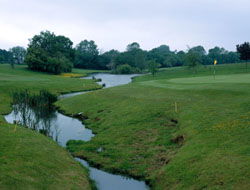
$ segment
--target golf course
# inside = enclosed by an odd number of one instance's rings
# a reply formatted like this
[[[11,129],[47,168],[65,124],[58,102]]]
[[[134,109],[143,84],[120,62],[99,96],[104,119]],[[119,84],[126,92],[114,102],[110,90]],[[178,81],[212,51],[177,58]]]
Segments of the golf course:
[[[0,190],[250,190],[250,28],[248,24],[250,16],[250,1],[243,0],[235,1],[188,0],[126,1],[109,0],[73,1],[28,0],[20,1],[0,0],[0,164]]]
[[[87,170],[74,160],[72,156],[85,159],[93,166],[109,172],[133,177],[147,182],[152,189],[250,189],[250,183],[250,148],[249,144],[250,138],[250,75],[243,64],[216,65],[216,76],[213,75],[213,66],[200,66],[196,74],[186,67],[165,68],[160,70],[155,76],[147,74],[134,78],[132,83],[115,87],[101,89],[100,85],[96,84],[94,80],[88,80],[70,77],[66,74],[59,75],[43,74],[27,70],[26,66],[18,66],[14,69],[4,63],[0,67],[0,149],[0,189],[90,189],[95,187],[89,178]],[[96,134],[91,141],[71,140],[67,143],[66,149],[59,146],[51,139],[37,132],[15,124],[8,124],[3,116],[11,112],[11,93],[23,89],[27,89],[36,94],[40,89],[45,89],[56,95],[72,92],[90,90],[94,91],[57,101],[56,105],[62,113],[70,116],[82,112],[84,116],[83,123]],[[99,71],[74,69],[72,76],[82,76]],[[97,151],[100,147],[103,151]]]
[[[0,189],[16,188],[29,189],[39,188],[44,189],[91,189],[92,183],[89,179],[87,170],[75,161],[72,156],[86,159],[93,166],[109,172],[126,175],[146,181],[152,189],[250,189],[250,165],[249,147],[250,137],[250,74],[245,69],[245,64],[216,65],[216,76],[213,76],[212,66],[201,66],[196,74],[186,67],[169,68],[160,70],[155,76],[148,74],[137,77],[130,84],[98,90],[100,86],[95,81],[69,77],[65,74],[59,75],[42,74],[27,70],[26,66],[17,66],[14,70],[8,65],[2,64],[0,68],[0,117],[1,145],[0,162]],[[11,111],[11,93],[21,89],[28,89],[35,94],[41,89],[45,89],[57,95],[68,92],[96,90],[85,94],[59,100],[55,103],[64,114],[69,115],[81,113],[85,116],[82,122],[96,134],[91,141],[71,140],[67,143],[67,150],[60,147],[48,137],[26,128],[17,125],[9,124],[5,121],[3,116]],[[84,76],[95,71],[74,69],[72,73]],[[100,147],[103,151],[97,151]]]
[[[135,78],[133,83],[118,87],[100,90],[83,95],[77,96],[57,102],[58,106],[68,114],[82,112],[89,118],[83,122],[97,134],[91,142],[72,141],[68,142],[68,149],[75,156],[84,158],[99,167],[111,172],[120,173],[144,179],[151,185],[152,189],[246,189],[250,188],[249,180],[250,176],[249,168],[250,164],[249,150],[250,102],[250,74],[246,72],[244,64],[235,64],[231,65],[219,65],[215,68],[217,73],[214,79],[212,66],[201,67],[196,74],[184,67],[161,70],[156,76],[148,75]],[[95,151],[102,146],[103,152]]]

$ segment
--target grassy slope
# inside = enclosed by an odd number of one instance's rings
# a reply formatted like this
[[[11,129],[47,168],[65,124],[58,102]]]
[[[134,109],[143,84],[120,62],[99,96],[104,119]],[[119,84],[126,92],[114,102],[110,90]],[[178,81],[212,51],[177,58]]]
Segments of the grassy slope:
[[[84,157],[107,170],[126,173],[136,176],[143,176],[150,181],[154,189],[250,189],[250,148],[249,144],[250,138],[250,74],[245,74],[244,65],[224,65],[216,67],[218,75],[215,81],[211,75],[212,69],[208,68],[201,68],[199,73],[193,78],[191,72],[183,68],[168,69],[159,73],[156,77],[149,76],[139,77],[133,84],[98,91],[60,101],[58,105],[68,113],[84,112],[89,118],[86,122],[97,134],[91,142],[71,142],[68,147],[75,155]],[[179,135],[184,135],[185,140],[183,145],[170,141]],[[170,121],[173,117],[179,121],[177,125]],[[101,146],[105,150],[100,153],[95,150]],[[178,105],[177,113],[175,113],[175,101]]]
[[[0,124],[0,150],[1,148],[0,157],[0,189],[90,189],[90,185],[88,179],[86,170],[80,166],[80,164],[76,163],[66,150],[60,147],[54,142],[48,138],[30,130],[18,127],[14,127],[2,122]]]
[[[21,89],[29,89],[32,91],[37,91],[41,89],[46,89],[52,92],[57,94],[69,92],[74,91],[79,91],[95,89],[100,87],[90,80],[81,80],[77,78],[72,78],[52,75],[40,73],[38,72],[34,72],[27,70],[26,66],[16,66],[16,69],[11,69],[9,65],[3,64],[5,65],[0,65],[0,99],[1,105],[0,110],[0,114],[5,114],[11,111],[10,103],[11,99],[10,98],[10,92]],[[85,75],[88,73],[94,72],[94,70],[88,70],[86,71],[78,69],[74,69],[73,71],[79,74]]]
[[[0,189],[90,189],[90,185],[88,180],[87,173],[79,164],[75,162],[71,156],[64,149],[60,147],[52,140],[36,132],[6,123],[2,115],[7,113],[11,110],[10,101],[10,92],[20,89],[29,89],[34,92],[44,88],[58,94],[64,92],[76,91],[94,89],[98,88],[98,86],[90,80],[85,80],[70,78],[32,72],[27,70],[25,66],[17,66],[16,69],[12,70],[9,65],[0,65],[0,151]],[[78,73],[85,74],[93,71],[74,70]]]

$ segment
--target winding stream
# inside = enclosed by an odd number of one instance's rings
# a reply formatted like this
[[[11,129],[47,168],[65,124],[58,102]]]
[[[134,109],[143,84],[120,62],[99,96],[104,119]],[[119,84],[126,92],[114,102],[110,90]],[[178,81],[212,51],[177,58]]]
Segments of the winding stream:
[[[89,141],[95,136],[90,129],[85,128],[84,124],[77,119],[66,116],[56,111],[49,117],[43,118],[43,120],[38,122],[39,129],[44,129],[48,130],[51,137],[60,145],[65,147],[68,140],[78,140]],[[89,168],[90,174],[90,178],[95,181],[98,189],[101,190],[148,190],[149,188],[144,181],[139,181],[134,179],[119,175],[115,175],[95,168],[90,166],[87,161],[78,158],[74,158],[86,167]],[[83,79],[92,79],[93,77],[103,80],[98,84],[105,84],[105,88],[112,87],[124,84],[130,83],[133,77],[138,76],[134,74],[132,75],[114,75],[106,73],[96,73],[98,74],[93,74]],[[14,123],[16,121],[21,121],[21,114],[13,111],[11,113],[5,116],[6,121],[10,123]],[[87,93],[87,91],[83,92],[80,92],[64,94],[59,96],[59,99],[66,98],[74,96],[81,94]],[[31,109],[30,113],[30,117],[33,121],[36,119],[35,115]]]

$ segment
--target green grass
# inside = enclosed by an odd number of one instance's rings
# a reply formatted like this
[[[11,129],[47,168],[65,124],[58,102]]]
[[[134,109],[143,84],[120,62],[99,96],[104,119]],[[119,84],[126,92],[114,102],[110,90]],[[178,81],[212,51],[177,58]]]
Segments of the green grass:
[[[100,88],[98,85],[91,80],[85,80],[52,75],[29,71],[25,66],[16,66],[14,70],[8,65],[4,64],[0,64],[0,189],[84,189],[91,189],[91,185],[88,179],[87,171],[78,163],[74,159],[65,149],[60,147],[52,140],[32,130],[6,123],[3,116],[11,111],[11,92],[22,89],[28,89],[32,92],[35,93],[42,89],[46,89],[53,93],[58,94],[67,92],[88,90]],[[72,72],[84,74],[85,75],[94,71],[86,71],[77,69]]]
[[[3,122],[0,122],[0,175],[0,189],[67,189],[91,189],[88,179],[87,172],[80,164],[76,163],[69,153],[59,146],[52,140],[44,136],[29,129],[22,128],[17,126],[9,125]]]
[[[15,69],[10,69],[10,65],[4,64],[0,64],[0,100],[1,104],[0,111],[0,115],[3,114],[9,113],[11,109],[10,103],[11,101],[10,94],[14,91],[22,89],[29,89],[33,92],[36,92],[42,89],[46,89],[53,93],[58,94],[70,92],[79,91],[90,90],[99,88],[101,87],[91,80],[84,80],[76,78],[72,78],[59,76],[47,74],[37,72],[29,71],[26,66],[15,66]],[[74,69],[73,72],[80,74],[85,75],[92,72],[96,72],[93,70],[86,70],[88,71],[78,69]]]
[[[97,134],[90,142],[71,141],[68,146],[73,155],[83,157],[106,170],[123,173],[143,178],[149,181],[154,189],[250,189],[250,87],[250,74],[244,70],[244,63],[234,65],[218,65],[216,80],[213,79],[211,67],[201,68],[196,75],[185,68],[172,68],[161,71],[155,77],[148,75],[136,78],[134,83],[123,86],[101,90],[59,101],[57,105],[68,114],[82,112],[90,118],[84,122]],[[177,143],[172,140],[179,136],[184,136],[184,142]],[[104,148],[102,152],[96,151],[100,147]],[[178,124],[172,121],[178,119]],[[175,103],[178,107],[176,112]]]

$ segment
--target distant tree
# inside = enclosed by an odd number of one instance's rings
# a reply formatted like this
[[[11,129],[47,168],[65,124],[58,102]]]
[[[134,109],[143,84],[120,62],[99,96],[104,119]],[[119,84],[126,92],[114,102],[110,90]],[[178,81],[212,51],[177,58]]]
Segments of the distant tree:
[[[127,45],[127,51],[131,51],[140,49],[140,47],[139,43],[135,42],[132,43]]]
[[[201,63],[201,59],[202,57],[198,52],[192,51],[188,51],[188,52],[185,57],[185,62],[188,67],[193,69],[193,73],[196,73],[197,71],[197,65],[198,67]]]
[[[158,71],[158,67],[159,65],[156,61],[152,60],[151,60],[147,62],[149,72],[150,72],[154,77],[157,71]]]
[[[167,67],[171,67],[179,65],[178,64],[178,62],[179,60],[177,55],[173,53],[172,53],[168,55],[165,59],[162,66]]]
[[[75,57],[74,66],[78,68],[94,69],[98,69],[99,68],[98,63],[98,58],[99,52],[97,48],[97,46],[94,41],[90,40],[91,41],[85,40],[83,41],[82,41],[76,46],[75,51]]]
[[[167,57],[171,55],[174,52],[171,52],[169,46],[165,45],[162,45],[158,47],[151,50],[147,53],[147,60],[153,60],[157,62],[161,67],[164,67],[164,62],[166,63],[165,61]]]
[[[238,63],[240,60],[240,56],[237,52],[233,52],[231,51],[227,53],[225,57],[225,62],[223,63]]]
[[[176,66],[183,66],[185,63],[185,57],[186,53],[183,51],[178,51],[176,54],[176,55],[178,58],[178,62]]]
[[[236,52],[232,52],[228,51],[223,48],[217,47],[217,46],[211,49],[209,49],[208,58],[209,63],[207,64],[213,64],[214,60],[217,60],[219,64],[231,63],[235,63],[239,62],[240,58],[239,60],[239,54]]]
[[[203,56],[206,55],[206,51],[203,46],[197,46],[190,48],[188,51],[188,52],[192,52],[198,54],[199,56]]]
[[[102,64],[108,69],[113,70],[115,69],[115,61],[114,63],[115,58],[119,55],[119,51],[113,49],[109,51],[104,53],[99,56],[99,61],[104,62],[106,62]],[[101,60],[100,58],[101,56]]]
[[[0,49],[0,64],[3,63],[12,63],[13,61],[13,57],[11,52],[3,49]]]
[[[195,54],[199,57],[200,61],[200,64],[207,65],[205,64],[209,64],[209,59],[208,59],[206,51],[204,47],[200,45],[198,46],[196,46],[189,49],[188,52],[191,53]]]
[[[131,55],[134,57],[134,67],[140,70],[141,71],[143,71],[146,67],[146,52],[140,49],[136,51]]]
[[[9,50],[12,53],[13,61],[11,64],[13,68],[14,66],[14,64],[23,64],[24,62],[24,61],[26,54],[26,49],[20,46],[15,46],[17,47],[14,47]]]
[[[247,63],[250,59],[250,43],[248,42],[246,42],[242,44],[236,46],[237,50],[237,51],[240,55],[240,59],[245,61],[246,63],[246,71],[247,69]]]
[[[74,51],[72,47],[73,43],[69,38],[62,36],[56,36],[55,34],[48,31],[44,31],[46,32],[42,32],[38,35],[35,35],[30,41],[29,46],[28,44],[27,54],[25,58],[25,61],[28,65],[29,69],[33,70],[58,74],[62,72],[70,72],[72,68],[73,64],[72,64],[74,57]]]
[[[116,56],[113,63],[114,69],[117,69],[119,65],[126,65],[124,64],[130,65],[133,69],[134,72],[139,72],[143,71],[146,67],[146,51],[144,51],[140,49],[140,45],[138,43],[134,42],[134,43],[128,45],[127,47],[127,51],[119,54]]]

